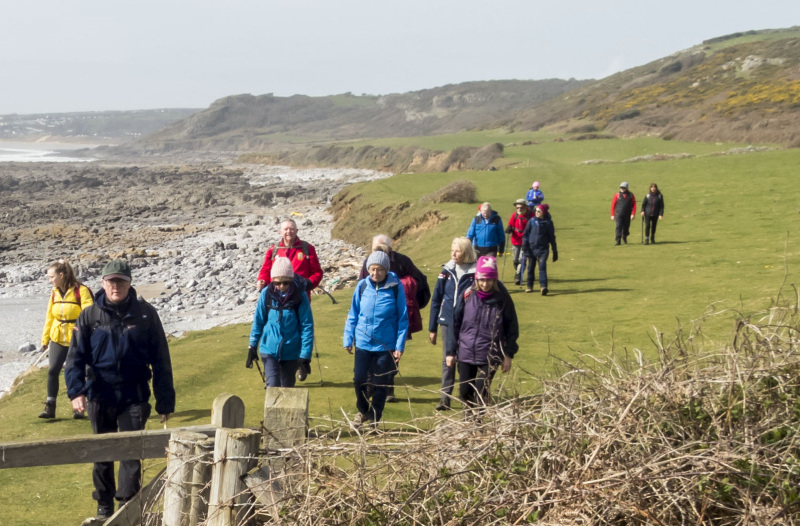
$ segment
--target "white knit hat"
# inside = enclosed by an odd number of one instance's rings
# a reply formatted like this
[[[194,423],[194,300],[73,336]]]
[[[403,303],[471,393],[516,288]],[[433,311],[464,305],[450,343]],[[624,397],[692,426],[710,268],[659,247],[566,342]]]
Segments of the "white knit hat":
[[[284,278],[294,278],[294,273],[293,268],[289,259],[285,257],[277,257],[274,261],[272,265],[270,274],[272,279],[283,277]]]

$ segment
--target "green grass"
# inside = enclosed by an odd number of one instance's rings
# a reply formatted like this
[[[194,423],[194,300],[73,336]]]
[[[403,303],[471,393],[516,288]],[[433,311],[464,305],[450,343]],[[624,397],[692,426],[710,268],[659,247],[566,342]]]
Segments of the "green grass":
[[[505,134],[498,132],[474,132],[455,136],[412,139],[416,145],[438,149],[447,144],[517,143],[507,148],[503,168],[494,172],[401,175],[352,188],[350,192],[376,208],[355,213],[359,225],[373,225],[375,210],[409,200],[408,218],[433,207],[448,219],[432,228],[407,235],[398,249],[412,257],[434,285],[440,265],[448,259],[451,238],[465,234],[476,204],[419,204],[419,198],[455,180],[466,178],[477,184],[479,201],[490,200],[506,222],[514,200],[523,196],[534,179],[540,181],[555,222],[560,256],[558,263],[548,262],[551,296],[528,294],[510,284],[520,321],[521,335],[513,388],[524,392],[536,390],[538,382],[524,371],[545,376],[559,360],[571,360],[576,352],[602,353],[640,349],[645,356],[654,357],[653,335],[656,331],[669,336],[712,310],[715,314],[705,325],[706,343],[726,340],[737,312],[750,313],[767,307],[786,277],[789,283],[796,282],[800,259],[796,237],[800,229],[800,194],[794,182],[800,149],[727,156],[706,156],[737,145],[683,143],[653,139],[546,142],[522,147],[535,134]],[[245,401],[247,426],[257,426],[261,419],[264,391],[256,370],[244,369],[249,325],[238,325],[192,334],[172,342],[178,408],[170,426],[208,423],[212,398],[223,392],[235,393]],[[77,523],[95,510],[91,495],[91,465],[0,470],[1,525]],[[352,382],[352,357],[341,348],[341,335],[352,289],[335,293],[340,303],[333,306],[326,296],[313,296],[319,357],[308,380],[312,425],[324,426],[355,412]],[[45,391],[45,370],[26,377],[11,395],[0,400],[0,442],[55,437],[90,432],[88,423],[68,419],[67,401],[62,390],[56,422],[37,419]],[[430,345],[422,332],[409,342],[398,379],[398,395],[408,401],[386,406],[385,419],[391,423],[433,415],[440,375],[441,347]],[[657,182],[665,194],[666,214],[659,226],[657,246],[640,246],[640,220],[634,220],[628,246],[613,247],[614,225],[610,218],[610,199],[624,179],[641,203],[650,182]],[[595,159],[621,160],[644,154],[685,152],[705,156],[682,160],[581,166],[580,161]],[[512,279],[511,262],[499,263],[506,282]],[[154,474],[161,463],[155,462],[147,473]],[[319,385],[321,365],[324,385]]]

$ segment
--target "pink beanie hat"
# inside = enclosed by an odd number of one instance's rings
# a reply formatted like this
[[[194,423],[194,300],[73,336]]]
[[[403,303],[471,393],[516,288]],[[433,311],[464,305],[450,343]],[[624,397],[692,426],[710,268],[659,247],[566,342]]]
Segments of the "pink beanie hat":
[[[492,256],[481,256],[478,260],[475,275],[476,279],[498,279],[498,274],[496,259]]]
[[[272,265],[270,273],[271,279],[280,278],[290,278],[290,279],[294,277],[294,272],[291,263],[289,259],[285,257],[277,257],[274,261]]]

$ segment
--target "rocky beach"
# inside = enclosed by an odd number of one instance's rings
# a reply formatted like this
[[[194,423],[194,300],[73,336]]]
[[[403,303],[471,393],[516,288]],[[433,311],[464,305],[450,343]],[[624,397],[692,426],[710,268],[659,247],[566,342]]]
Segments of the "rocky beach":
[[[176,161],[138,163],[2,163],[0,190],[4,205],[0,228],[0,397],[7,392],[16,378],[38,359],[41,334],[50,289],[44,272],[51,261],[64,257],[72,264],[80,279],[95,291],[100,288],[99,272],[108,258],[128,258],[134,270],[134,288],[158,309],[167,332],[172,335],[250,320],[256,301],[255,279],[268,247],[278,241],[279,222],[290,216],[297,221],[300,237],[316,247],[325,275],[320,288],[330,291],[353,284],[364,256],[364,249],[331,239],[332,218],[325,212],[332,196],[347,184],[384,177],[389,173],[354,169],[295,169],[258,165],[243,165],[219,158],[192,164]]]

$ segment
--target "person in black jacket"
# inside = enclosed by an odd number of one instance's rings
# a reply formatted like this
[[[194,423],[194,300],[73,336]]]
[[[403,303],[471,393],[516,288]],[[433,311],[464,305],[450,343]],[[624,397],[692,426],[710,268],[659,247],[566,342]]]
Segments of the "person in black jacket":
[[[558,261],[558,253],[554,226],[549,209],[549,205],[541,204],[535,208],[535,217],[527,223],[522,237],[523,247],[527,261],[529,261],[526,288],[526,293],[533,292],[534,273],[537,263],[539,267],[539,281],[541,294],[545,297],[548,293],[547,260],[551,246],[553,253],[552,262]]]
[[[644,228],[644,244],[647,245],[651,243],[655,244],[655,234],[658,221],[663,218],[664,210],[664,199],[656,183],[651,183],[649,192],[642,203],[641,215],[645,223]]]
[[[621,241],[627,244],[627,239],[630,234],[630,223],[636,212],[636,203],[635,196],[629,190],[629,184],[626,182],[621,182],[619,193],[616,193],[612,199],[611,210],[611,220],[615,221],[615,245],[619,246]]]
[[[95,434],[143,430],[151,411],[149,382],[151,377],[156,400],[155,409],[164,424],[175,410],[175,401],[171,361],[165,333],[156,310],[148,303],[138,298],[131,284],[131,268],[125,260],[112,260],[104,266],[102,273],[102,290],[96,295],[94,304],[81,312],[76,324],[68,353],[65,372],[68,394],[75,412],[87,410]],[[98,462],[94,464],[93,479],[95,490],[92,497],[98,502],[95,524],[101,524],[114,513],[114,499],[123,503],[134,497],[141,488],[141,462],[137,460],[120,461],[119,484],[115,486],[113,462]]]

